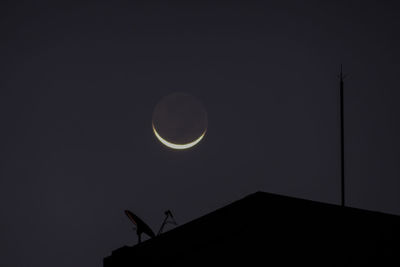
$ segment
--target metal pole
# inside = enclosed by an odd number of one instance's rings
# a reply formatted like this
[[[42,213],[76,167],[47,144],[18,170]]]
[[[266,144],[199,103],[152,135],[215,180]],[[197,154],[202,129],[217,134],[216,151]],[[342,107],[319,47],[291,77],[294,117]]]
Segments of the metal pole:
[[[345,207],[345,176],[344,163],[345,165],[344,154],[344,103],[343,90],[344,86],[343,77],[342,66],[341,64],[340,77],[340,136],[341,142],[340,140],[341,146],[341,206]]]

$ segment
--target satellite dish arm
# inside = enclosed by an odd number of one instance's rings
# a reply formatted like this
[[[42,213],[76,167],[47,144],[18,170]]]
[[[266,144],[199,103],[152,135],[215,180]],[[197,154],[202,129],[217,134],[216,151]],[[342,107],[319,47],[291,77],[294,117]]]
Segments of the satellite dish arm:
[[[169,215],[167,215],[164,220],[157,234],[158,235],[160,235],[162,233],[163,229],[165,226],[167,222],[168,216]]]
[[[168,209],[165,213],[166,216],[157,234],[158,235],[160,235],[162,232],[164,228],[167,223],[171,223],[175,225],[177,225],[176,221],[174,219],[171,211],[169,210]],[[168,221],[168,219],[170,216],[173,221],[172,222]]]

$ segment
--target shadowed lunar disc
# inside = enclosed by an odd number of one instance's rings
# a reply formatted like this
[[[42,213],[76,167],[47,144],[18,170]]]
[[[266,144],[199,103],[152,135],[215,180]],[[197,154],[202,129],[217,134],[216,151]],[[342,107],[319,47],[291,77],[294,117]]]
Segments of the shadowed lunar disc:
[[[169,147],[175,149],[185,149],[196,145],[205,135],[207,128],[207,114],[203,106],[199,100],[189,94],[178,92],[169,95],[165,97],[157,104],[153,113],[152,124],[154,133],[160,142]]]

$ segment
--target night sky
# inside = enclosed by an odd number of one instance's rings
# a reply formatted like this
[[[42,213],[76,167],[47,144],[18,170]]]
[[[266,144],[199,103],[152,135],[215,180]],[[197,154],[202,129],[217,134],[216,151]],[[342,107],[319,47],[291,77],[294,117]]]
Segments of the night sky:
[[[137,237],[123,210],[132,209],[157,232],[167,209],[171,209],[180,225],[256,191],[263,191],[329,203],[340,203],[339,74],[341,62],[348,76],[345,81],[345,144],[348,206],[396,214],[400,214],[400,80],[400,4],[395,1],[255,1],[162,1],[51,1],[38,3],[2,1],[0,5],[0,215],[0,266],[102,266],[102,259],[120,246],[137,244]],[[197,146],[186,151],[174,151],[163,146],[153,135],[151,124],[154,107],[164,96],[177,91],[186,92],[198,98],[206,108],[208,116],[207,135]]]

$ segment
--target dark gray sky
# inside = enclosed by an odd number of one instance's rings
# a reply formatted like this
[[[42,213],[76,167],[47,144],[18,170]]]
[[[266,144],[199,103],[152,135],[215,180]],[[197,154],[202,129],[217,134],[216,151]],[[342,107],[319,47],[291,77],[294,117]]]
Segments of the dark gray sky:
[[[339,203],[339,158],[338,73],[341,62],[349,75],[345,84],[347,201],[349,206],[400,214],[400,121],[400,80],[400,5],[395,1],[254,1],[226,2],[187,1],[175,2],[129,1],[116,1],[24,3],[2,1],[0,9],[0,117],[1,121],[0,142],[0,250],[2,266],[102,266],[102,258],[120,246],[136,244],[136,236],[123,210],[127,208],[137,213],[156,231],[161,224],[164,210],[171,209],[181,224],[187,222],[258,190],[331,203]],[[199,145],[188,151],[172,151],[162,146],[152,134],[151,120],[154,107],[162,97],[174,91],[183,91],[196,96],[203,102],[208,114],[208,133]]]

